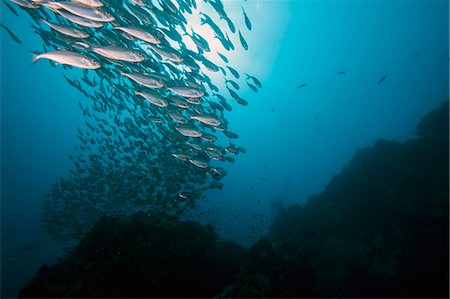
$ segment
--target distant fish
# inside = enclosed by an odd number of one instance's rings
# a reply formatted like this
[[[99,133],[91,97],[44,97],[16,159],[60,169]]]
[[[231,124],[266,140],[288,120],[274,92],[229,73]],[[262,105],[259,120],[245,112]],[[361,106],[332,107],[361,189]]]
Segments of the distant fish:
[[[240,87],[236,82],[232,80],[227,80],[226,78],[225,83],[226,84],[228,83],[232,85],[234,89],[239,90],[240,88]]]
[[[226,67],[229,69],[233,76],[237,79],[241,78],[240,77],[239,73],[233,68],[227,65]]]
[[[247,82],[248,84],[248,80],[251,80],[249,79],[253,80],[253,81],[258,88],[262,88],[262,84],[257,78],[246,73],[245,72]]]
[[[308,85],[308,83],[304,83],[300,84],[297,88],[298,89],[302,88]]]
[[[239,38],[242,46],[245,50],[248,50],[248,45],[245,39],[242,35],[240,31],[241,30],[238,30],[239,34]]]
[[[378,85],[384,81],[387,77],[387,74],[386,74],[382,76],[377,83],[377,85]]]
[[[247,85],[255,92],[259,92],[258,91],[257,87],[253,85],[247,81]]]
[[[19,14],[17,10],[10,4],[5,0],[3,0],[4,3],[8,8],[11,12],[17,16],[19,16]]]
[[[345,74],[348,72],[344,70],[345,71],[340,71],[336,73],[339,75]]]
[[[15,42],[19,44],[23,43],[22,42],[20,38],[15,34],[7,27],[1,23],[0,22],[0,26],[4,28]]]
[[[252,29],[252,25],[249,18],[248,17],[243,7],[241,7],[243,12],[244,17],[244,21],[246,26],[249,31]]]
[[[225,56],[218,52],[217,51],[218,56],[226,63],[230,62],[229,61]]]

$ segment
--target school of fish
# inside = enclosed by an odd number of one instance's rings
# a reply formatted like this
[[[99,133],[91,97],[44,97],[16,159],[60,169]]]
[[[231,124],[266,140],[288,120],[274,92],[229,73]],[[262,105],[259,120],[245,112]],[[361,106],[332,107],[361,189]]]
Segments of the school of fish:
[[[81,238],[101,215],[126,214],[141,210],[151,213],[160,210],[178,214],[194,206],[205,190],[213,188],[220,189],[224,186],[220,181],[227,173],[221,162],[234,162],[236,154],[245,153],[246,149],[233,143],[239,136],[231,131],[225,113],[233,109],[230,100],[244,106],[249,103],[239,95],[239,79],[243,80],[252,91],[256,92],[263,86],[258,79],[231,66],[225,53],[236,49],[230,37],[234,35],[245,52],[249,47],[243,33],[250,32],[252,24],[243,7],[241,23],[245,24],[246,32],[239,29],[227,14],[221,0],[203,0],[202,6],[209,6],[214,13],[199,12],[201,25],[210,27],[222,47],[222,52],[211,53],[210,42],[188,25],[187,17],[201,8],[194,0],[2,0],[9,10],[19,16],[18,6],[31,17],[31,27],[43,40],[43,51],[34,54],[33,62],[47,59],[53,67],[64,68],[66,81],[82,94],[79,104],[85,120],[78,128],[78,141],[69,157],[74,163],[69,176],[62,178],[53,185],[44,202],[44,225],[47,231],[58,240],[64,241]],[[212,81],[209,74],[220,72],[224,78],[223,87]],[[22,42],[10,29],[0,24],[17,43]],[[213,54],[220,58],[220,66],[206,57]],[[189,38],[196,47],[188,47],[183,38]]]

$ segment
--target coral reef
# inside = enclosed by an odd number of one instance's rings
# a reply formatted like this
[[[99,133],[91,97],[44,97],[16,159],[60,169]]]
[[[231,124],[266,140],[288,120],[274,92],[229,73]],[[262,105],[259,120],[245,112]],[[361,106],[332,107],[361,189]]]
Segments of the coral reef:
[[[165,214],[150,214],[141,213],[125,217],[103,217],[86,237],[70,253],[54,266],[43,266],[32,281],[21,291],[20,297],[265,297],[449,297],[449,132],[448,101],[439,108],[427,114],[417,128],[418,138],[401,143],[394,141],[378,140],[373,146],[358,150],[350,162],[329,183],[322,194],[310,198],[306,204],[286,207],[275,203],[277,215],[267,238],[262,238],[248,250],[231,242],[220,241],[211,227],[188,221],[183,222]]]

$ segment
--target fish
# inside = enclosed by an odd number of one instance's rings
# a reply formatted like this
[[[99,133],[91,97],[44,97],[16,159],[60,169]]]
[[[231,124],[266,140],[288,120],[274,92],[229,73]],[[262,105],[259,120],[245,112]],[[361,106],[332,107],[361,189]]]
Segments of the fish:
[[[252,25],[249,18],[248,17],[243,7],[241,6],[243,12],[244,20],[246,26],[249,31],[253,30],[252,29]]]
[[[184,86],[170,86],[172,87],[167,87],[167,89],[173,92],[178,95],[189,98],[199,98],[203,96],[204,94],[205,93],[201,90],[195,88]]]
[[[58,63],[72,66],[85,69],[97,69],[101,67],[101,64],[96,60],[90,57],[75,52],[64,50],[56,50],[49,52],[40,54],[33,57],[32,62],[33,63],[42,58],[49,59]]]
[[[185,125],[181,126],[177,126],[175,129],[183,135],[183,136],[197,138],[202,136],[202,132],[193,127],[189,125]]]
[[[40,5],[36,5],[27,0],[9,0],[12,2],[22,7],[24,7],[30,9],[36,9],[41,7]]]
[[[242,35],[240,30],[239,31],[238,29],[240,42],[242,46],[245,50],[248,50],[248,45],[245,39]]]
[[[19,16],[19,14],[17,10],[10,4],[7,2],[9,1],[3,0],[3,2],[7,7],[14,15]]]
[[[218,56],[226,63],[229,63],[229,61],[227,57],[218,52],[217,51]]]
[[[336,73],[339,75],[345,74],[348,72],[346,71],[340,71]]]
[[[121,72],[121,75],[128,78],[141,85],[152,89],[158,89],[163,87],[164,83],[159,79],[154,77],[150,74],[130,73]]]
[[[305,87],[309,84],[307,83],[303,83],[301,84],[296,88],[299,89]]]
[[[21,44],[22,44],[22,42],[20,38],[11,30],[3,24],[1,23],[0,22],[0,27],[4,28],[10,36],[16,43]]]
[[[250,80],[252,80],[258,88],[262,88],[262,84],[257,78],[246,73],[245,74],[247,83]]]
[[[84,27],[93,28],[99,28],[103,27],[103,23],[91,20],[72,14],[64,10],[55,10],[56,14],[57,13],[68,20],[76,24]]]
[[[228,83],[232,85],[234,89],[239,90],[240,88],[240,87],[235,81],[226,79],[225,81],[226,85]]]
[[[130,49],[114,46],[90,46],[94,52],[104,57],[111,59],[129,62],[142,62],[147,58],[142,54],[134,49]]]
[[[257,92],[258,92],[258,91],[257,87],[253,85],[247,81],[247,85],[253,90],[251,91]]]
[[[151,211],[155,208],[169,213],[178,214],[189,208],[207,189],[223,189],[223,184],[219,182],[227,173],[225,164],[235,162],[239,155],[246,152],[245,148],[226,141],[239,139],[239,135],[229,129],[231,124],[225,111],[232,111],[231,98],[240,105],[246,106],[250,103],[241,97],[242,88],[239,79],[246,71],[235,68],[229,56],[231,51],[246,52],[249,46],[237,24],[220,0],[208,0],[209,10],[192,0],[132,0],[128,1],[108,0],[13,0],[31,16],[32,30],[42,39],[44,50],[36,54],[35,59],[47,58],[52,65],[63,64],[62,74],[69,85],[82,93],[79,108],[84,120],[75,132],[78,143],[68,157],[72,166],[67,175],[53,184],[44,203],[44,228],[58,240],[80,239],[101,215],[106,215],[113,210],[125,214],[135,210]],[[262,86],[261,81],[249,75],[245,77],[248,87],[256,93]],[[190,14],[199,15],[201,30],[193,29],[188,22]],[[245,35],[250,37],[251,23],[242,6],[246,30]],[[203,35],[203,29],[212,32],[212,37]],[[83,72],[72,72],[76,67],[83,68]],[[218,41],[217,48],[211,44]],[[222,77],[210,73],[221,73]]]
[[[41,20],[54,30],[65,35],[76,38],[87,38],[91,36],[86,32],[86,31],[71,27],[71,26],[57,24],[45,20]]]
[[[125,27],[114,27],[115,30],[119,30],[124,32],[134,37],[152,44],[159,44],[162,42],[161,41],[156,35],[151,32],[153,30],[150,28],[142,28],[135,26],[129,26]]]
[[[145,91],[135,91],[134,93],[137,95],[144,97],[147,100],[154,105],[159,107],[164,108],[168,106],[168,104],[167,100],[163,99],[160,95],[155,92]]]
[[[189,159],[189,162],[196,166],[200,168],[207,168],[208,166],[207,162],[199,158],[191,158],[193,159]]]
[[[229,69],[233,76],[237,79],[241,78],[240,77],[239,73],[232,67],[227,65],[226,67]]]
[[[77,16],[96,22],[108,23],[114,21],[115,17],[108,12],[100,10],[100,9],[93,7],[86,6],[75,2],[61,1],[63,2],[47,2],[43,3],[44,6],[55,9],[63,9]]]
[[[385,74],[378,80],[377,85],[378,85],[384,81],[387,77],[387,74]]]
[[[170,49],[166,47],[159,47],[149,44],[150,48],[158,54],[163,57],[170,61],[177,63],[183,62],[183,58],[174,50]]]

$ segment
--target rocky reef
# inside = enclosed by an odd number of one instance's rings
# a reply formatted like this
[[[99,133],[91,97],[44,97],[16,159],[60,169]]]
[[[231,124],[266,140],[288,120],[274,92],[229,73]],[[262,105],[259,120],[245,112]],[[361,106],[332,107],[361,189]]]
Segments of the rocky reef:
[[[141,213],[126,217],[103,217],[83,240],[56,265],[42,267],[34,278],[20,293],[20,297],[331,297],[448,297],[449,293],[449,105],[447,101],[439,108],[427,114],[417,127],[417,138],[401,143],[394,141],[378,140],[373,146],[358,150],[348,164],[329,183],[322,194],[311,197],[306,204],[284,207],[279,203],[276,218],[271,227],[269,236],[262,238],[248,250],[234,243],[219,240],[212,227],[188,221],[182,221],[164,214],[149,214]]]

